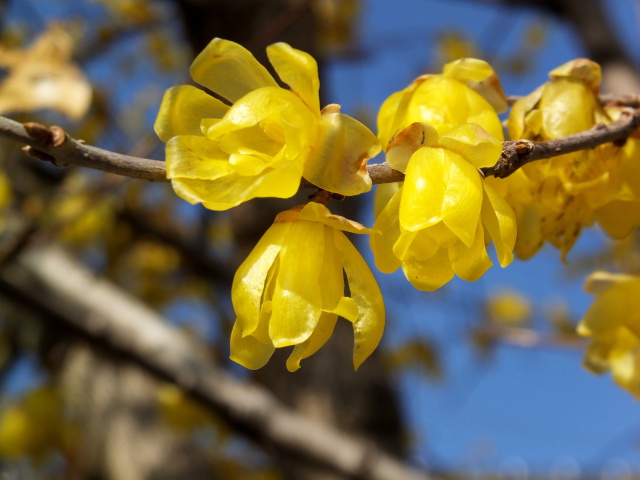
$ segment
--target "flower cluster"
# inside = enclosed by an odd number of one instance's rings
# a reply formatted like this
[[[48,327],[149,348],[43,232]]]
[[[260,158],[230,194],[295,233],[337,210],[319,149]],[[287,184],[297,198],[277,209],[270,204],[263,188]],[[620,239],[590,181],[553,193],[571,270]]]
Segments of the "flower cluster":
[[[467,281],[476,281],[493,264],[486,253],[486,244],[493,239],[501,266],[511,263],[516,233],[514,215],[511,208],[490,184],[484,180],[477,168],[495,165],[501,153],[502,127],[496,111],[506,109],[506,99],[496,75],[488,64],[480,60],[466,59],[446,64],[442,75],[427,75],[419,78],[405,89],[392,95],[383,103],[378,116],[379,136],[387,154],[387,163],[393,168],[406,174],[403,186],[390,191],[390,186],[378,191],[379,213],[374,227],[382,233],[370,238],[378,269],[389,274],[401,266],[408,280],[418,289],[432,291],[447,283],[456,274]],[[384,207],[382,197],[390,198]]]
[[[386,99],[378,112],[378,136],[332,104],[320,109],[317,64],[312,57],[283,43],[268,46],[267,55],[280,80],[291,88],[282,88],[249,51],[232,42],[215,38],[194,61],[190,71],[194,80],[214,93],[216,98],[191,85],[173,87],[165,94],[155,126],[158,136],[166,142],[167,174],[177,195],[213,210],[225,210],[256,197],[292,197],[303,178],[321,190],[308,203],[281,212],[235,274],[231,294],[237,318],[231,334],[231,359],[252,370],[264,366],[277,348],[293,347],[286,364],[288,371],[298,370],[301,361],[318,351],[329,339],[340,316],[352,324],[354,333],[353,363],[356,370],[380,343],[385,321],[384,302],[372,272],[343,232],[369,235],[377,267],[387,274],[401,267],[410,283],[420,290],[434,291],[456,276],[475,282],[493,265],[486,248],[493,242],[498,262],[504,267],[512,262],[514,250],[520,258],[529,258],[548,240],[567,254],[583,226],[597,220],[612,237],[623,237],[640,224],[640,170],[638,138],[633,136],[622,146],[608,145],[527,164],[504,179],[485,178],[482,168],[495,166],[503,153],[503,127],[498,115],[507,109],[507,100],[492,66],[479,59],[463,59],[445,65],[442,74],[424,75]],[[550,81],[514,104],[507,123],[511,139],[545,140],[559,138],[615,121],[622,113],[621,107],[602,106],[599,100],[600,66],[579,58],[552,71]],[[593,339],[587,354],[587,365],[596,371],[611,370],[619,384],[640,395],[640,375],[636,374],[640,306],[636,300],[640,282],[637,277],[610,276],[589,285],[606,285],[580,325],[580,333]],[[331,197],[356,195],[372,189],[366,163],[383,149],[388,166],[406,175],[401,183],[378,185],[375,201],[376,218],[373,230],[331,213],[326,204]]]
[[[615,381],[636,396],[640,398],[640,296],[640,276],[616,275],[603,272],[596,272],[589,276],[585,287],[588,292],[598,296],[578,325],[578,333],[591,339],[586,351],[584,363],[587,368],[595,373],[611,372]]]
[[[563,257],[567,254],[577,239],[582,228],[597,220],[609,234],[618,238],[625,236],[640,223],[640,215],[638,211],[640,190],[636,172],[638,164],[631,159],[637,156],[637,140],[630,139],[623,149],[607,143],[593,149],[580,151],[529,164],[522,169],[529,182],[525,189],[532,194],[512,203],[518,217],[518,224],[522,229],[515,248],[518,257],[530,259],[547,240],[562,250]],[[601,75],[599,65],[587,59],[576,59],[549,72],[551,80],[514,104],[508,120],[509,133],[512,139],[548,140],[562,137],[588,130],[598,124],[610,124],[619,114],[619,109],[602,107],[597,99]]]
[[[201,203],[211,210],[225,210],[256,197],[290,197],[296,193],[303,178],[325,191],[347,196],[359,194],[372,189],[365,163],[381,149],[376,136],[362,124],[340,112],[340,105],[331,104],[320,110],[317,64],[311,56],[282,43],[269,46],[266,52],[276,73],[291,89],[281,88],[267,70],[242,45],[215,38],[193,62],[190,72],[194,80],[228,102],[224,102],[190,85],[172,87],[165,93],[155,125],[158,136],[166,143],[167,174],[176,193],[190,203]],[[363,226],[331,214],[325,206],[311,201],[306,205],[282,212],[237,272],[232,287],[232,299],[237,318],[231,337],[231,358],[248,368],[259,368],[267,362],[275,348],[296,345],[287,363],[288,370],[295,371],[302,360],[317,351],[330,337],[339,315],[353,323],[355,341],[354,364],[356,368],[367,358],[379,343],[384,325],[384,306],[377,283],[364,261],[342,232],[371,233]],[[349,296],[345,296],[344,274],[348,278]]]

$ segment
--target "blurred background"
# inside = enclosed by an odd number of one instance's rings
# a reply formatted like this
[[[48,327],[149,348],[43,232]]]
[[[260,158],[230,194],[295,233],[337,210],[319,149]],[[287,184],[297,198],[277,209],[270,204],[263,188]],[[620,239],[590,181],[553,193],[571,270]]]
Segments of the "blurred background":
[[[143,301],[146,326],[159,322],[228,376],[269,391],[291,410],[359,437],[436,478],[595,478],[620,479],[640,476],[640,411],[633,397],[606,377],[593,376],[581,367],[585,343],[573,330],[593,299],[581,290],[585,276],[593,270],[640,272],[639,235],[614,243],[596,228],[586,229],[563,265],[560,252],[549,245],[528,262],[516,261],[505,270],[495,266],[473,285],[457,278],[435,293],[417,292],[401,274],[376,274],[386,300],[388,324],[381,346],[356,374],[351,369],[352,332],[342,323],[328,344],[293,374],[285,370],[286,351],[256,373],[229,362],[228,338],[234,318],[229,295],[232,274],[278,213],[305,200],[310,191],[288,200],[255,199],[229,212],[211,212],[178,199],[167,184],[153,184],[84,169],[60,169],[25,156],[17,144],[0,138],[0,479],[339,479],[347,477],[291,455],[266,438],[226,423],[223,414],[188,397],[142,361],[123,354],[116,341],[104,340],[119,306],[88,294],[96,282],[118,297]],[[334,103],[375,130],[376,111],[384,99],[423,73],[440,73],[443,64],[467,55],[488,60],[496,70],[508,95],[525,95],[547,80],[547,71],[573,58],[588,57],[603,65],[604,92],[640,93],[640,0],[215,0],[0,0],[0,113],[16,120],[56,124],[90,145],[141,157],[164,159],[164,147],[152,130],[163,92],[171,85],[189,83],[188,68],[195,55],[215,36],[240,42],[266,64],[265,46],[281,40],[314,55],[320,66],[322,104]],[[371,226],[373,194],[330,204],[331,209]],[[354,239],[363,255],[374,267],[367,241]]]

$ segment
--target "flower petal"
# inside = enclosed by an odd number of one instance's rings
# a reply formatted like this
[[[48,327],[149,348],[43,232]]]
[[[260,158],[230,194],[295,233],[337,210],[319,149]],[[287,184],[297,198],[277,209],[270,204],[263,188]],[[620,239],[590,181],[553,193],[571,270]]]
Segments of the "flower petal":
[[[513,261],[513,250],[515,245],[517,234],[517,229],[515,215],[511,207],[488,183],[484,182],[483,187],[484,192],[481,215],[482,223],[486,229],[494,244],[500,265],[504,268]]]
[[[322,296],[318,282],[310,280],[309,277],[315,278],[322,269],[324,250],[324,226],[315,222],[297,221],[292,223],[285,243],[280,253],[280,267],[273,296],[273,310],[269,327],[269,334],[275,347],[281,347],[301,343],[310,337],[318,322],[322,309]]]
[[[282,81],[288,85],[295,92],[300,95],[301,99],[307,104],[312,111],[316,112],[320,112],[319,95],[319,80],[317,63],[313,57],[307,53],[293,48],[285,43],[281,42],[267,46],[267,55],[276,72]]]
[[[464,83],[469,87],[481,95],[492,105],[496,112],[501,113],[506,111],[508,107],[508,102],[496,73],[488,63],[482,60],[471,58],[463,58],[447,64],[443,67],[443,75],[454,78]]]
[[[457,153],[477,168],[488,167],[494,166],[502,154],[502,143],[477,124],[461,124],[440,138],[439,142],[440,146]]]
[[[370,245],[374,255],[376,265],[379,270],[384,273],[391,273],[398,269],[401,263],[394,253],[393,248],[401,233],[399,218],[399,209],[402,196],[402,186],[391,199],[386,206],[378,216],[373,228],[377,233],[370,234]]]
[[[196,58],[192,64],[190,70],[191,75],[194,80],[232,103],[236,101],[248,93],[259,88],[268,86],[277,87],[277,84],[265,67],[261,65],[249,51],[237,43],[215,37]]]
[[[373,274],[360,254],[342,232],[334,230],[335,243],[346,274],[352,298],[357,305],[359,314],[357,320],[353,323],[354,333],[354,350],[353,357],[354,367],[356,371],[362,363],[375,349],[381,340],[384,328],[385,318],[385,309],[382,295]]]
[[[366,168],[367,161],[378,154],[381,149],[378,139],[367,127],[351,117],[340,113],[324,113],[320,125],[320,137],[314,155],[305,162],[304,177],[315,185],[325,190],[343,195],[355,195],[369,191],[372,184]]]
[[[292,223],[275,223],[268,229],[235,273],[231,289],[231,298],[237,318],[236,324],[240,331],[240,336],[245,336],[254,332],[258,326],[262,302],[268,274],[282,248]]]
[[[448,173],[446,184],[446,191],[442,207],[442,221],[466,246],[471,246],[476,232],[476,228],[479,221],[482,202],[482,183],[479,173],[475,167],[458,154],[445,149],[446,166]]]
[[[236,321],[231,334],[230,347],[231,351],[230,356],[231,360],[251,370],[256,370],[264,366],[271,357],[275,350],[274,345],[262,343],[250,336],[243,337]]]
[[[202,203],[206,208],[219,211],[228,209],[253,198],[264,197],[289,198],[297,192],[301,176],[301,168],[296,163],[290,163],[275,169],[267,169],[257,176],[245,176],[232,172],[218,178],[214,181],[183,178],[172,178],[172,185],[175,191],[179,196],[193,204]]]
[[[365,227],[357,222],[345,218],[341,216],[332,214],[325,205],[315,202],[308,202],[302,209],[299,214],[298,218],[302,220],[308,220],[322,223],[334,229],[345,231],[351,233],[361,234],[372,233],[371,229]]]
[[[454,273],[448,254],[447,249],[441,248],[438,252],[425,261],[420,261],[410,257],[406,258],[402,265],[403,271],[406,277],[413,286],[419,290],[424,291],[434,291],[453,279]]]
[[[219,149],[218,144],[203,136],[187,135],[181,135],[170,139],[167,143],[166,150],[166,163],[167,179],[173,179],[177,178],[186,179],[213,180],[233,172],[228,162],[228,154]]]
[[[406,173],[399,213],[400,223],[405,230],[415,231],[436,223],[442,220],[442,211],[448,179],[445,167],[445,151],[440,148],[423,147],[413,154],[407,168]]]
[[[421,122],[414,122],[395,136],[386,149],[386,162],[394,169],[404,173],[406,170],[408,162],[415,151],[424,146],[430,147],[434,146],[438,143],[439,137],[437,131],[429,125]]]
[[[461,278],[467,281],[476,281],[492,266],[492,262],[487,254],[484,239],[484,230],[481,224],[478,222],[473,244],[469,247],[465,246],[461,241],[457,242],[448,249],[449,257],[454,272]]]
[[[165,93],[154,125],[154,129],[159,138],[165,143],[171,138],[178,135],[201,135],[200,123],[203,118],[222,118],[229,108],[229,106],[201,90],[191,85],[182,85],[169,88]]]
[[[286,363],[287,370],[291,372],[297,371],[300,367],[300,361],[316,353],[328,340],[331,336],[337,322],[338,315],[330,313],[323,312],[320,317],[318,324],[309,338],[303,342],[295,346]]]

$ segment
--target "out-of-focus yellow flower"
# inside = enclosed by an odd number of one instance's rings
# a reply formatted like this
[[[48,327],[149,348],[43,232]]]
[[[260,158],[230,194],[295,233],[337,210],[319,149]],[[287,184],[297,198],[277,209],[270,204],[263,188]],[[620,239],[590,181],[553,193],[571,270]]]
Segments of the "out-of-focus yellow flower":
[[[396,134],[415,122],[422,122],[431,125],[439,135],[444,135],[460,124],[474,123],[479,125],[499,140],[503,139],[502,126],[496,112],[506,111],[507,105],[506,98],[497,76],[489,64],[481,60],[470,58],[464,58],[445,65],[441,75],[424,75],[416,79],[411,85],[387,98],[381,107],[378,116],[378,136],[385,150]]]
[[[521,325],[525,324],[530,320],[532,311],[531,303],[527,297],[516,291],[512,290],[505,290],[491,295],[486,304],[486,310],[489,320],[506,325]]]
[[[391,273],[401,266],[408,280],[418,289],[432,291],[447,283],[456,274],[467,281],[476,281],[493,264],[486,253],[486,245],[493,239],[500,264],[505,267],[512,261],[516,232],[515,218],[512,209],[496,191],[483,180],[477,168],[493,166],[502,152],[501,142],[477,125],[464,123],[440,138],[433,127],[420,123],[415,123],[397,135],[388,148],[387,160],[391,167],[405,173],[404,184],[380,213],[374,226],[382,235],[371,235],[371,243],[378,268],[385,273]]]
[[[582,228],[591,224],[596,218],[611,235],[620,238],[640,223],[640,216],[629,202],[640,201],[640,185],[635,185],[628,179],[637,178],[639,166],[630,159],[637,156],[637,140],[630,140],[623,149],[610,144],[528,164],[521,169],[531,183],[528,191],[533,192],[532,197],[511,203],[516,213],[519,225],[527,224],[534,237],[542,237],[534,246],[531,242],[532,235],[519,235],[515,250],[519,258],[529,258],[547,241],[560,248],[564,257],[576,241]],[[610,123],[620,112],[605,110],[598,101],[599,86],[601,75],[599,65],[587,59],[576,59],[550,71],[551,80],[514,104],[508,122],[511,139],[551,140],[587,130],[599,123]]]
[[[0,456],[4,458],[15,459],[25,455],[30,456],[33,460],[42,461],[52,450],[68,447],[67,441],[72,435],[73,428],[71,424],[64,420],[62,402],[55,388],[51,384],[36,388],[30,392],[18,403],[3,411],[0,420]]]
[[[636,396],[640,396],[640,320],[640,277],[628,275],[617,275],[604,272],[595,272],[587,279],[585,290],[598,296],[578,325],[578,334],[591,338],[585,354],[584,365],[594,373],[611,372],[615,381]]]
[[[372,232],[360,224],[332,214],[326,207],[318,203],[310,203],[279,213],[274,222],[236,273],[232,287],[232,299],[237,318],[231,337],[231,359],[250,369],[257,369],[266,364],[276,348],[296,345],[287,362],[287,370],[294,371],[300,367],[300,361],[318,351],[330,337],[339,315],[353,323],[355,345],[353,354],[354,368],[358,368],[377,346],[383,333],[385,314],[381,291],[364,260],[342,232],[367,233]],[[350,297],[345,296],[344,273],[348,281]]]
[[[320,110],[317,64],[311,56],[284,43],[277,43],[266,48],[269,59],[282,81],[290,86],[291,90],[282,88],[248,50],[233,42],[216,38],[200,53],[191,66],[191,78],[233,104],[228,105],[195,87],[187,85],[172,87],[165,93],[155,125],[157,135],[167,143],[166,152],[167,174],[177,194],[191,203],[200,203],[213,210],[228,209],[254,197],[290,197],[297,191],[302,176],[322,189],[345,195],[355,195],[370,190],[371,182],[366,170],[366,161],[380,151],[379,141],[365,126],[348,116],[340,113],[338,105],[330,105]]]

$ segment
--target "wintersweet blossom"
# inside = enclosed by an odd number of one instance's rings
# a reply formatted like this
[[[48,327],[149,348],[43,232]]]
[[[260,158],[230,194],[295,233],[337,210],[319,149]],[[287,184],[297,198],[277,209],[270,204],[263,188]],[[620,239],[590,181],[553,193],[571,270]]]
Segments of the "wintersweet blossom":
[[[584,365],[595,373],[603,373],[610,371],[615,381],[636,396],[640,396],[640,295],[640,276],[613,274],[602,272],[595,272],[588,277],[585,288],[589,292],[597,296],[578,326],[578,333],[591,339],[585,354]]]
[[[635,226],[640,224],[640,215],[635,212],[640,198],[640,184],[632,184],[637,172],[637,139],[631,139],[624,149],[609,143],[597,147],[527,164],[521,169],[532,183],[533,196],[519,205],[514,205],[519,225],[526,225],[527,234],[518,237],[516,252],[520,258],[529,258],[547,241],[560,248],[564,257],[570,250],[583,228],[597,219],[610,234],[619,238],[625,235]],[[602,107],[598,99],[601,72],[598,64],[586,59],[575,59],[549,72],[551,80],[514,104],[508,120],[509,133],[512,139],[547,140],[566,136],[588,130],[598,124],[612,122],[619,113]],[[538,237],[539,241],[534,243],[530,239]]]
[[[405,181],[377,218],[374,228],[382,233],[370,237],[377,266],[382,272],[391,273],[401,266],[408,280],[418,289],[432,291],[447,283],[456,274],[467,281],[476,281],[493,264],[486,253],[486,245],[493,240],[500,264],[504,267],[512,261],[516,232],[515,218],[511,207],[482,177],[478,168],[494,165],[502,151],[502,143],[477,125],[471,124],[461,125],[440,137],[434,128],[422,123],[414,123],[396,136],[387,149],[387,161],[391,167],[405,173]]]
[[[479,125],[496,138],[503,140],[502,126],[496,111],[501,112],[507,109],[506,97],[495,72],[487,62],[471,58],[464,58],[445,65],[442,74],[420,76],[406,88],[393,94],[385,100],[379,111],[378,118],[378,136],[385,150],[396,134],[415,122],[422,122],[431,125],[439,135],[444,135],[462,123],[474,123]]]
[[[377,346],[383,333],[385,314],[381,292],[365,261],[342,232],[371,233],[371,230],[357,223],[333,214],[322,204],[311,202],[281,213],[237,271],[232,286],[232,300],[237,317],[231,336],[231,359],[250,369],[258,369],[265,365],[276,348],[296,345],[287,361],[287,370],[294,371],[300,367],[300,361],[318,351],[331,336],[338,317],[343,317],[353,324],[355,342],[353,356],[354,368],[358,368]],[[350,296],[345,296],[344,274],[346,274]]]
[[[185,85],[172,87],[165,93],[155,125],[156,134],[166,143],[166,160],[167,174],[177,194],[191,203],[201,203],[212,210],[225,210],[255,197],[289,197],[296,193],[302,176],[320,188],[344,195],[355,195],[371,190],[371,181],[366,170],[366,161],[380,151],[379,141],[364,125],[341,113],[339,105],[330,105],[321,110],[319,102],[319,82],[316,61],[308,54],[281,42],[267,47],[267,54],[274,69],[280,78],[290,89],[281,88],[264,66],[260,64],[248,50],[233,42],[216,38],[195,59],[190,70],[193,80],[227,101],[229,105],[193,86]]]
[[[378,113],[378,135],[384,149],[388,151],[389,147],[395,136],[413,123],[418,122],[429,124],[441,137],[460,125],[470,123],[477,124],[498,140],[504,140],[502,125],[497,113],[507,109],[507,101],[496,73],[488,63],[482,60],[471,58],[464,58],[445,65],[442,74],[430,74],[419,77],[405,89],[395,93],[385,100]],[[378,185],[376,192],[376,216],[397,190],[397,186],[393,184]],[[498,184],[503,196],[509,195],[511,183],[517,182],[517,178],[510,178],[503,180],[490,179],[488,183]],[[520,188],[515,188],[513,192],[521,192]],[[520,177],[517,172],[511,177]]]

